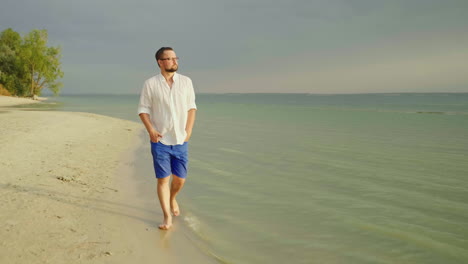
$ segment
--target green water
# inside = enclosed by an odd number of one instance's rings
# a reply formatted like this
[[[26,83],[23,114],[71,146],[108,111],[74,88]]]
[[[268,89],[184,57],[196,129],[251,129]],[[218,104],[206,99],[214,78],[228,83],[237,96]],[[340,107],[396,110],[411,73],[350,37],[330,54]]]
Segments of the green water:
[[[440,111],[443,107],[419,109],[408,113],[411,107],[406,105],[400,110],[394,105],[378,110],[368,105],[309,106],[299,105],[214,103],[205,105],[204,116],[197,122],[197,134],[192,143],[192,184],[187,186],[185,196],[193,216],[189,215],[187,221],[197,223],[196,230],[216,254],[233,263],[458,263],[468,261],[468,188],[468,116],[464,114],[417,114],[422,111]]]
[[[197,245],[224,262],[235,263],[467,263],[468,257],[468,94],[323,95],[237,94],[218,95],[200,94],[197,98],[197,119],[190,145],[191,158],[188,181],[181,195],[184,212],[183,218],[189,230],[187,234]],[[57,99],[56,109],[94,112],[138,121],[136,114],[137,96],[71,96]]]

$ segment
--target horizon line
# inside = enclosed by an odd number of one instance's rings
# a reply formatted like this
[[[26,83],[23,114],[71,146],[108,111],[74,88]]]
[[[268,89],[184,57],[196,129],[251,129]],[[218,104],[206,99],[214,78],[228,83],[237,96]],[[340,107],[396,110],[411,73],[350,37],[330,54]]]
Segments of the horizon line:
[[[367,92],[357,93],[323,93],[295,92],[288,93],[268,92],[246,92],[248,93],[240,92],[227,92],[223,93],[217,92],[199,92],[195,94],[199,95],[206,94],[214,95],[212,94],[218,95],[241,94],[250,94],[254,95],[267,94],[290,95],[292,94],[303,95],[372,95],[382,95],[389,94],[393,95],[402,94],[468,94],[468,90],[467,92],[371,92],[365,93]],[[58,97],[62,95],[64,96],[87,95],[139,95],[139,93],[64,93],[56,96],[52,94],[44,94],[40,96],[49,97]]]

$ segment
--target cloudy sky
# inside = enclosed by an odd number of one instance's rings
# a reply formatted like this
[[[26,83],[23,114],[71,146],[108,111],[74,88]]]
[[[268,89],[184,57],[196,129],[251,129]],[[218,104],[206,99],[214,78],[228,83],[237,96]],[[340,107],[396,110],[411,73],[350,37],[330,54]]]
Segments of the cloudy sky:
[[[153,55],[160,46],[172,46],[180,57],[179,72],[192,78],[197,92],[231,93],[236,92],[335,93],[439,92],[468,92],[468,1],[464,0],[250,0],[175,0],[171,1],[141,0],[132,1],[114,0],[0,0],[0,31],[10,27],[23,34],[33,29],[48,29],[49,45],[62,47],[62,68],[65,73],[63,93],[73,94],[86,93],[139,93],[144,80],[159,72]]]

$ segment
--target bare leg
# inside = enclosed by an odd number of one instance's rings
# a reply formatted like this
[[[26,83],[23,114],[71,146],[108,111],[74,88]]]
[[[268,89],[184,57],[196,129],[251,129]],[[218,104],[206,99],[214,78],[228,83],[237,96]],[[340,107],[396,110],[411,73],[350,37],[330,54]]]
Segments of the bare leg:
[[[158,179],[157,188],[158,197],[160,202],[161,207],[164,215],[164,222],[160,225],[159,226],[160,229],[167,230],[172,227],[172,217],[170,211],[170,194],[169,183],[170,177],[164,177],[166,178],[162,178]]]
[[[171,210],[174,216],[176,216],[180,215],[180,211],[176,198],[177,193],[181,190],[185,182],[185,178],[181,178],[175,175],[173,175],[172,178],[170,194],[170,204]]]

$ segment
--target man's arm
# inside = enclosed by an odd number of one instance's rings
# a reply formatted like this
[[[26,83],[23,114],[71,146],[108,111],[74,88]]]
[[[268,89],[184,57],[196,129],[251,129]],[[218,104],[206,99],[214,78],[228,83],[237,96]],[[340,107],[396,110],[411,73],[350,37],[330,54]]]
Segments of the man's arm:
[[[185,142],[189,141],[190,137],[191,137],[192,131],[194,125],[196,113],[196,109],[191,109],[188,111],[187,124],[186,122],[186,127],[185,129],[187,133],[187,138],[186,136]]]
[[[146,128],[150,137],[150,139],[153,143],[157,143],[160,139],[162,136],[159,132],[155,130],[151,123],[150,119],[150,115],[146,113],[140,113],[139,116],[141,120]]]

